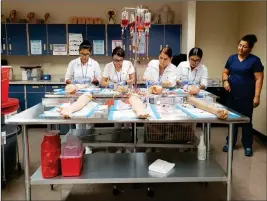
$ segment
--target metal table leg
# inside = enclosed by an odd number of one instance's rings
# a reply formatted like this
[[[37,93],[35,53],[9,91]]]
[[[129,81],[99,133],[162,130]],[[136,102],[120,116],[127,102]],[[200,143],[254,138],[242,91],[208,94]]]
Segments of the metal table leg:
[[[32,200],[31,199],[31,190],[30,177],[30,173],[29,171],[30,167],[29,150],[29,145],[28,136],[27,127],[28,126],[24,125],[22,127],[22,138],[23,148],[24,162],[25,180],[25,199],[28,201]]]
[[[210,152],[210,136],[211,124],[209,123],[207,123],[206,134],[207,132],[206,139],[207,143],[206,141],[207,147],[207,154],[211,153]]]
[[[134,153],[136,153],[136,149],[137,137],[137,129],[136,131],[137,127],[136,129],[136,123],[133,124],[134,140]]]
[[[227,159],[227,201],[229,201],[231,200],[232,182],[232,167],[233,151],[233,124],[229,124],[228,137],[229,135],[229,145]]]

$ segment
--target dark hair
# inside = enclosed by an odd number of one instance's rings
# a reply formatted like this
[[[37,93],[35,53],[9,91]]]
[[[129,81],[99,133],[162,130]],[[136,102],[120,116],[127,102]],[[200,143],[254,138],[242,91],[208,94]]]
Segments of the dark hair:
[[[84,40],[80,45],[79,47],[79,51],[81,51],[83,49],[88,49],[90,53],[92,51],[92,47],[90,42],[88,40]]]
[[[160,50],[160,55],[162,53],[166,54],[169,58],[172,58],[172,49],[169,47],[165,47]]]
[[[117,47],[113,49],[112,56],[112,58],[115,54],[116,55],[120,57],[123,57],[124,59],[125,55],[124,49],[119,46],[117,46]]]
[[[196,48],[192,48],[189,53],[189,57],[193,56],[197,56],[201,58],[203,57],[203,53],[202,49],[195,47]]]
[[[243,36],[241,40],[239,42],[242,40],[242,41],[246,41],[248,44],[249,48],[253,48],[255,43],[257,42],[257,38],[256,35],[252,34],[248,34],[248,35]]]

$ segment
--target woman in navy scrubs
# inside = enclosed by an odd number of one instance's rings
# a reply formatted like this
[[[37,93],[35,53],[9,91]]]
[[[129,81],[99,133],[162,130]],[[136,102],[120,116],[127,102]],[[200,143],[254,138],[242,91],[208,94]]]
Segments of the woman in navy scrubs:
[[[264,68],[259,58],[251,53],[253,47],[257,40],[256,35],[245,35],[240,41],[238,47],[238,53],[233,55],[229,57],[224,70],[222,74],[223,84],[224,87],[227,92],[226,99],[226,105],[230,108],[250,118],[250,122],[245,124],[241,124],[242,128],[242,143],[244,147],[245,155],[249,157],[253,155],[252,146],[253,142],[252,129],[252,120],[253,108],[257,107],[260,103],[260,96],[264,77],[263,72]],[[233,149],[235,147],[237,140],[238,127],[234,125],[233,134]],[[228,135],[226,139],[227,143],[223,148],[223,152],[228,152]]]

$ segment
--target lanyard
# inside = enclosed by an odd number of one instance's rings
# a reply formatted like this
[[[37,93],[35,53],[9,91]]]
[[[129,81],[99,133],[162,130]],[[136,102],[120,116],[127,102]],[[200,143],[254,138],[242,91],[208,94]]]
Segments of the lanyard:
[[[120,79],[117,72],[115,68],[115,72],[117,77],[118,82],[121,82],[122,80],[121,73],[122,69],[121,68],[120,75]]]
[[[197,74],[198,72],[197,68],[196,71],[194,78],[192,82],[194,82]],[[188,70],[188,82],[189,80],[190,67]]]

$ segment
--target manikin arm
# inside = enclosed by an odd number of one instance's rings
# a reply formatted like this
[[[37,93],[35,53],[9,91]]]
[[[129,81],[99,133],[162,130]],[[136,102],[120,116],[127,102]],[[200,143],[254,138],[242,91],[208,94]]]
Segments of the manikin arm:
[[[157,85],[152,85],[154,86],[149,87],[148,91],[150,92],[148,93],[155,94],[161,94],[163,89],[162,87]]]
[[[149,115],[145,110],[145,106],[141,100],[138,96],[138,95],[135,94],[131,94],[129,98],[129,102],[137,116],[138,116],[138,118],[142,119],[146,119]]]
[[[65,90],[66,94],[74,94],[78,91],[77,90],[86,88],[89,86],[86,84],[74,84],[76,85],[72,84],[68,84],[67,86],[66,84]]]
[[[198,108],[211,113],[217,116],[218,119],[222,119],[223,120],[227,118],[229,113],[226,109],[219,108],[217,107],[213,104],[208,104],[208,103],[204,101],[191,96],[187,98],[188,102],[188,103]]]
[[[71,114],[82,109],[85,106],[92,100],[92,95],[90,94],[84,94],[80,96],[77,100],[78,101],[76,101],[69,106],[71,107],[61,108],[60,109],[60,114],[67,118],[71,116]]]

